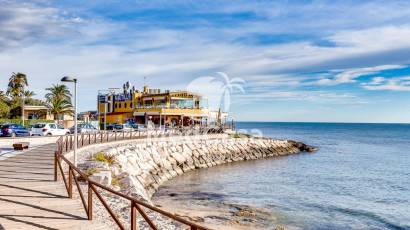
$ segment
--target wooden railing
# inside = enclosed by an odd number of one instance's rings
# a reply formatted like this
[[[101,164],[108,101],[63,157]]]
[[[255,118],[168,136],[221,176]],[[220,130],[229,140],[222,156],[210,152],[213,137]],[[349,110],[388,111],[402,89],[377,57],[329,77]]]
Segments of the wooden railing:
[[[144,209],[149,211],[169,218],[181,225],[185,225],[192,230],[209,229],[153,206],[134,197],[129,196],[116,191],[106,186],[92,180],[69,160],[63,154],[73,150],[74,146],[74,135],[66,135],[59,138],[57,142],[57,147],[55,152],[54,169],[54,180],[58,181],[58,173],[62,178],[68,194],[68,198],[73,198],[73,185],[75,185],[79,194],[83,206],[89,220],[93,220],[93,195],[95,195],[120,229],[127,229],[118,216],[120,215],[112,209],[104,198],[104,195],[109,194],[121,197],[129,201],[130,207],[130,230],[137,230],[137,214],[141,215],[142,219],[148,224],[151,229],[159,229],[153,220],[149,217]],[[78,148],[89,145],[124,140],[141,139],[149,137],[177,136],[180,135],[194,135],[212,133],[219,133],[223,131],[223,128],[217,129],[213,128],[211,129],[201,128],[196,130],[188,129],[176,129],[165,131],[158,130],[146,131],[112,132],[103,132],[83,134],[78,135],[77,140]],[[80,185],[80,182],[88,188],[87,197],[85,197]],[[68,167],[64,167],[61,163],[66,163]],[[105,192],[103,193],[97,190],[100,189]],[[68,172],[64,172],[68,168]]]

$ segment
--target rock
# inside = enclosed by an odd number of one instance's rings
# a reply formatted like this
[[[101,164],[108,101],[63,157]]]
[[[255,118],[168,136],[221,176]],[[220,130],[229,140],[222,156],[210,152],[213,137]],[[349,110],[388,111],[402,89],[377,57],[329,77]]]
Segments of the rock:
[[[304,143],[291,140],[286,141],[298,149],[303,152],[313,152],[317,151],[317,147],[316,149],[315,147],[304,144]]]
[[[99,172],[94,174],[90,176],[90,179],[98,183],[105,185],[111,185],[112,180],[111,171],[101,171]]]

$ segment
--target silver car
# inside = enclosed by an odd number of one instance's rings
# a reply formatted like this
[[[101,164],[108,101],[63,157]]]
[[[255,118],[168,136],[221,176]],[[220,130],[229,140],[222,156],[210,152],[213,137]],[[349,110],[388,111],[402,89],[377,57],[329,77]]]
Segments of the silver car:
[[[99,131],[95,128],[95,127],[90,124],[85,123],[83,124],[77,124],[77,132],[80,133],[95,133]],[[74,134],[74,128],[76,127],[72,126],[70,129],[70,133]]]

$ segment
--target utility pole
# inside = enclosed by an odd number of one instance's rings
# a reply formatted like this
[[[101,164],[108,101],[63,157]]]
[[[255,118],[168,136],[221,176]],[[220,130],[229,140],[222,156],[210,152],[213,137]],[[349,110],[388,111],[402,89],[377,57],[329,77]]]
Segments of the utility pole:
[[[21,110],[22,114],[21,118],[22,116],[22,126],[26,125],[25,124],[24,117],[24,106],[25,102],[24,95],[24,85],[22,85],[22,93],[21,91],[22,99],[22,105]]]

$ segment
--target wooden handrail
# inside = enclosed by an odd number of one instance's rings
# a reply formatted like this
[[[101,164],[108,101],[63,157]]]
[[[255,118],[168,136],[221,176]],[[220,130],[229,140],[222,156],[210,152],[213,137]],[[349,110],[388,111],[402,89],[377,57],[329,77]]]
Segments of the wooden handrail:
[[[180,223],[188,226],[192,229],[204,230],[209,228],[202,226],[173,214],[151,205],[134,197],[129,196],[114,190],[104,185],[91,180],[88,175],[87,175],[78,168],[68,159],[63,155],[64,149],[66,153],[73,148],[73,139],[71,134],[69,139],[68,136],[61,136],[57,141],[57,145],[54,162],[55,168],[54,177],[57,182],[58,176],[58,172],[59,170],[63,179],[69,198],[73,197],[72,191],[73,185],[73,179],[80,196],[82,204],[89,220],[92,220],[92,214],[93,210],[92,205],[92,193],[94,193],[120,229],[126,229],[120,220],[104,199],[102,194],[98,190],[97,188],[130,201],[131,212],[130,213],[131,217],[130,224],[132,230],[136,229],[137,224],[136,221],[137,211],[152,229],[157,229],[156,225],[149,217],[142,208],[143,207],[172,219]],[[130,131],[128,139],[124,131],[122,135],[117,135],[117,132],[101,132],[95,133],[93,142],[91,139],[91,135],[88,135],[88,143],[83,141],[86,135],[80,135],[81,140],[77,139],[77,143],[81,143],[81,147],[98,143],[109,142],[120,140],[140,139],[150,135],[149,131],[142,132],[140,131]],[[77,173],[88,185],[88,200],[86,201],[75,173]],[[195,135],[195,133],[188,129],[178,129],[167,132],[171,135],[176,135],[180,134],[185,135]],[[61,162],[68,164],[68,174],[69,178],[67,183]],[[219,132],[222,130],[215,130],[214,128],[210,130],[199,129],[199,134],[205,134],[209,132]],[[157,129],[154,134],[160,136]],[[138,132],[138,135],[133,135],[131,134]],[[110,139],[110,134],[115,138]],[[103,137],[105,133],[106,139]],[[99,134],[101,138],[97,138]]]

